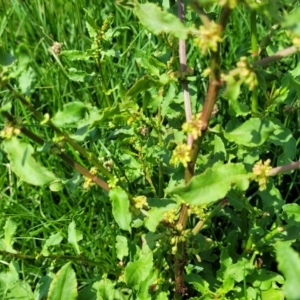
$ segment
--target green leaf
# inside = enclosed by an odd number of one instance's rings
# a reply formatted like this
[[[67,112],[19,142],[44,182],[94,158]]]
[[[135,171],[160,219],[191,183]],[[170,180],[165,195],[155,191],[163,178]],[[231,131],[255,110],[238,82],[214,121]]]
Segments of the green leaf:
[[[115,284],[110,280],[106,278],[94,283],[93,285],[93,289],[96,290],[97,294],[97,300],[115,300],[115,290],[114,286]]]
[[[11,287],[10,286],[10,290],[7,294],[7,298],[5,299],[26,299],[30,300],[34,299],[34,296],[29,283],[28,282],[19,280],[16,284]]]
[[[68,71],[67,75],[68,77],[71,81],[80,82],[89,82],[95,75],[95,73],[94,72],[90,74],[89,74],[82,70],[78,70],[74,68],[69,68]]]
[[[293,12],[288,14],[285,18],[285,19],[282,24],[288,29],[292,31],[294,34],[299,35],[300,35],[300,8],[298,8],[293,11]]]
[[[196,290],[197,291],[202,293],[200,294],[211,294],[211,297],[213,297],[213,293],[210,289],[209,283],[207,281],[206,282],[204,278],[197,274],[189,273],[191,274],[186,275],[185,277],[185,281],[193,286]]]
[[[38,186],[42,186],[50,183],[56,180],[56,176],[38,163],[36,161],[33,157],[34,151],[33,147],[29,144],[23,142],[16,137],[11,137],[13,138],[3,141],[4,150],[7,154],[11,164],[12,169],[20,179],[30,184]]]
[[[252,283],[250,284],[254,286],[253,287],[259,288],[260,291],[266,291],[270,289],[273,285],[273,283],[277,283],[282,284],[284,283],[284,278],[280,275],[274,272],[268,270],[262,269],[256,269],[252,275],[247,276],[247,282]]]
[[[223,165],[216,165],[211,168],[206,169],[204,173],[193,177],[190,182],[186,186],[182,187],[174,188],[171,192],[178,195],[186,202],[190,204],[194,204],[199,205],[208,204],[219,200],[225,197],[228,192],[234,187],[242,191],[248,190],[250,174],[247,174],[244,166],[240,163],[235,164],[233,163]]]
[[[87,111],[87,106],[83,103],[78,101],[74,101],[63,105],[63,110],[56,113],[52,119],[50,120],[58,127],[63,127],[64,125],[73,124],[78,122],[82,119],[83,119]]]
[[[53,275],[52,274],[48,274],[48,275],[42,277],[39,281],[35,288],[34,294],[34,298],[35,300],[39,300],[46,299],[51,283],[53,279]]]
[[[147,213],[144,223],[144,225],[149,231],[154,232],[155,232],[158,225],[162,220],[164,216],[164,214],[177,206],[176,202],[171,204],[169,204],[164,207],[152,207]],[[161,200],[163,204],[164,201],[165,200]]]
[[[260,296],[261,294],[261,300],[283,300],[284,298],[284,294],[282,290],[277,288],[273,288],[273,287],[266,291],[261,291]]]
[[[27,94],[29,92],[33,82],[34,82],[35,78],[35,74],[32,68],[29,67],[28,69],[23,71],[19,77],[18,79],[19,81],[19,86],[22,92],[22,93]]]
[[[284,243],[278,243],[275,247],[276,251],[276,255],[278,263],[278,268],[283,274],[285,278],[285,282],[283,286],[283,289],[287,300],[299,300],[300,273],[300,258],[298,253],[290,247]]]
[[[92,287],[92,285],[88,285],[81,289],[80,290],[78,293],[78,299],[76,300],[97,300],[97,296],[95,291]]]
[[[60,56],[64,56],[71,61],[83,61],[88,60],[90,59],[92,55],[90,55],[86,52],[81,51],[77,50],[64,50],[66,51],[61,51]]]
[[[4,286],[8,289],[8,288],[16,283],[19,279],[18,271],[14,262],[10,262],[8,271],[6,272],[1,272],[0,275],[0,285],[1,287]]]
[[[16,59],[15,57],[6,52],[5,52],[4,48],[0,46],[0,65],[4,66],[8,66],[12,64]]]
[[[74,221],[73,221],[69,224],[68,229],[68,241],[73,247],[77,254],[80,254],[81,252],[79,248],[78,242],[82,240],[83,238],[83,237],[82,233],[77,230],[76,229],[76,225]]]
[[[239,101],[240,89],[242,83],[239,81],[232,80],[232,82],[228,82],[228,85],[222,96],[226,99],[228,100],[230,109],[229,111],[230,115],[237,116],[244,116],[250,113],[250,109],[248,105]]]
[[[282,218],[290,225],[300,226],[300,207],[298,204],[294,203],[290,204],[287,204],[282,207],[283,211]]]
[[[277,161],[277,165],[280,166],[290,163],[295,158],[297,146],[296,148],[296,141],[291,132],[290,129],[286,128],[278,122],[278,124],[277,122],[278,127],[270,137],[269,140],[272,143],[277,146],[281,146],[283,149],[283,153],[278,157]]]
[[[56,274],[50,286],[48,297],[47,299],[50,300],[75,300],[77,297],[77,282],[75,273],[71,266],[71,262],[70,262],[66,264],[56,273]]]
[[[127,265],[125,269],[124,278],[126,284],[130,287],[134,287],[138,288],[140,285],[149,275],[153,266],[153,259],[152,252],[148,252],[147,254],[143,255],[140,256],[139,259],[133,262],[129,262]]]
[[[165,292],[161,292],[157,295],[156,300],[169,300],[168,294]]]
[[[42,254],[44,256],[48,256],[49,254],[48,248],[51,246],[54,246],[60,244],[63,239],[63,236],[59,232],[55,234],[51,234],[51,235],[46,241],[42,249],[41,255]]]
[[[118,235],[116,238],[116,250],[117,256],[120,261],[122,261],[124,257],[127,257],[129,253],[128,246],[128,242],[126,237]]]
[[[242,145],[249,147],[256,147],[262,145],[268,138],[277,128],[273,123],[265,119],[251,118],[238,127],[232,130],[227,129],[233,125],[230,121],[227,126],[228,127],[224,134],[228,140],[237,144]]]
[[[14,244],[13,238],[15,234],[17,228],[17,224],[10,218],[8,218],[5,224],[4,229],[4,239],[1,239],[0,242],[0,249],[8,252],[15,253],[17,252],[13,249],[13,242]]]
[[[159,34],[163,32],[172,34],[176,37],[180,39],[186,39],[189,32],[189,29],[185,27],[181,21],[175,16],[169,13],[162,11],[156,4],[150,3],[141,4],[137,3],[136,5],[135,12],[139,19],[142,25],[146,27],[147,30],[152,32],[155,34]]]
[[[131,232],[131,229],[130,225],[132,218],[131,214],[129,210],[130,204],[128,196],[126,192],[119,187],[116,187],[109,192],[109,197],[111,198],[112,202],[112,212],[115,219],[120,228],[127,231]]]
[[[138,94],[155,87],[160,87],[162,84],[160,82],[149,75],[145,75],[133,84],[133,86],[128,90],[126,94],[126,98],[127,100],[130,99],[135,98]]]

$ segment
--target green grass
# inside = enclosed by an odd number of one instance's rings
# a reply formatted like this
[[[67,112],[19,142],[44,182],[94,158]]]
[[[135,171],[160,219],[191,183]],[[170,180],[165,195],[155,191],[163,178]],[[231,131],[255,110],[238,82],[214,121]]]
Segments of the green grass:
[[[52,116],[69,102],[80,101],[102,110],[126,103],[124,95],[138,79],[149,72],[141,63],[141,59],[153,56],[165,63],[173,56],[173,70],[179,69],[177,40],[163,34],[156,36],[146,31],[132,11],[117,5],[112,1],[70,1],[54,0],[10,1],[0,0],[0,45],[8,52],[29,61],[29,68],[24,68],[23,72],[11,80],[11,84],[40,112]],[[133,229],[131,234],[124,234],[115,221],[111,209],[111,202],[106,192],[97,187],[86,190],[81,186],[83,182],[78,173],[58,158],[42,151],[37,154],[38,160],[61,179],[74,179],[58,192],[50,191],[48,187],[33,187],[21,181],[12,171],[5,153],[0,151],[0,229],[10,216],[17,224],[14,247],[20,254],[1,256],[0,273],[7,270],[7,261],[15,260],[19,263],[21,277],[33,287],[49,270],[55,272],[69,260],[73,261],[80,290],[98,280],[108,273],[111,280],[117,280],[121,269],[115,245],[117,235],[126,235],[129,240],[130,254],[129,261],[136,259],[142,236],[145,232],[139,227]],[[130,125],[125,119],[112,114],[89,133],[89,137],[79,142],[86,150],[105,161],[111,159],[115,162],[115,172],[133,196],[144,193],[150,198],[157,198],[153,189],[159,190],[159,180],[163,178],[163,188],[169,188],[183,178],[183,168],[175,169],[168,164],[176,134],[178,139],[182,138],[179,132],[184,116],[181,85],[172,83],[162,94],[171,97],[169,108],[171,113],[166,115],[160,125],[166,132],[153,131],[150,139],[139,139],[142,150],[138,151],[134,144],[137,130],[146,124],[145,117],[150,118],[151,127],[160,117],[159,91],[153,90],[146,96],[137,95],[130,103],[139,106],[138,112],[145,116],[132,125],[134,135],[116,135],[116,129],[128,130]],[[227,207],[204,228],[204,235],[216,241],[214,252],[203,253],[204,263],[194,263],[199,268],[211,270],[209,276],[214,276],[221,263],[217,259],[225,248],[237,259],[243,247],[238,242],[247,243],[246,235],[251,228],[275,226],[279,212],[274,213],[276,203],[268,205],[273,197],[257,191],[257,184],[252,184],[246,194],[235,201],[245,201],[260,211],[271,210],[272,214],[265,224],[260,215],[243,210],[238,212],[232,207]],[[274,65],[265,76],[273,76],[276,70],[277,79],[270,84],[266,79],[266,88],[258,88],[258,116],[263,119],[269,117],[276,118],[290,130],[298,146],[299,142],[299,106],[295,113],[286,113],[284,106],[297,104],[297,82],[287,98],[271,97],[272,92],[284,86],[285,73],[298,66],[298,57],[292,57]],[[246,163],[247,171],[251,170],[253,161],[258,160],[260,152],[265,159],[271,157],[274,165],[281,154],[288,149],[270,143],[247,151],[241,148],[238,153],[236,144],[224,143],[227,153],[211,155],[216,152],[216,142],[211,135],[204,139],[196,171],[198,175],[220,159]],[[225,72],[231,70],[242,56],[247,56],[251,53],[250,26],[250,13],[242,6],[233,12],[225,34],[221,50],[221,69]],[[62,50],[74,50],[85,51],[91,48],[93,42],[86,25],[87,17],[85,9],[99,27],[113,14],[109,27],[117,32],[111,40],[101,41],[102,50],[112,50],[119,53],[116,57],[108,56],[101,60],[91,58],[87,61],[71,61],[65,57],[52,55],[50,49],[54,42],[62,43]],[[209,65],[208,59],[193,42],[189,41],[187,45],[188,65],[196,70],[189,85],[194,113],[201,111],[208,87],[208,79],[201,74]],[[26,108],[7,90],[0,89],[1,105],[12,102],[12,115],[20,116],[28,129],[48,141],[57,135],[45,124],[40,124]],[[286,203],[299,203],[298,172],[277,177],[273,180]],[[210,124],[219,138],[218,125],[225,127],[230,120],[235,124],[245,121],[248,117],[236,116],[225,97],[219,96],[217,101],[219,112]],[[84,235],[80,244],[82,253],[78,256],[68,241],[68,226],[74,220],[76,224],[76,229]],[[40,253],[45,242],[51,235],[60,232],[64,242],[49,248],[51,257],[35,259]],[[67,143],[63,143],[64,151],[73,159],[88,169],[93,166],[90,160],[84,158]],[[68,77],[69,68],[97,74],[85,82],[75,82]],[[159,272],[165,277],[165,284],[169,289],[168,280],[173,271],[165,265],[173,263],[163,259],[163,255],[157,250]],[[271,47],[287,47],[288,39],[281,29],[274,36],[267,50],[271,56]],[[268,33],[272,22],[264,17],[258,17],[257,28],[259,42]],[[239,102],[250,106],[251,92],[242,86]],[[199,23],[198,15],[189,10],[187,16],[187,24]],[[274,259],[266,256],[265,262],[267,270],[273,270]],[[272,192],[277,204],[283,201],[274,188]],[[210,14],[217,17],[219,9],[211,8]],[[189,226],[195,226],[197,219],[191,217]],[[159,173],[162,161],[165,168],[163,176]],[[71,134],[76,132],[76,126],[68,128]],[[113,130],[110,121],[119,122]],[[171,5],[170,10],[176,14],[176,7]],[[159,142],[160,138],[166,143],[162,146]],[[155,156],[156,151],[165,153]],[[4,120],[1,116],[1,122],[4,128]],[[5,234],[1,230],[0,239]],[[247,294],[244,290],[240,297]]]

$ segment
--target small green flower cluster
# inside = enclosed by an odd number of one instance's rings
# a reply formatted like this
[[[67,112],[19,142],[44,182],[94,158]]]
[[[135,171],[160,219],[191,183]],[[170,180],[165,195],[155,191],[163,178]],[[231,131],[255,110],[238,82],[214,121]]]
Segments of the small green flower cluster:
[[[148,207],[147,198],[145,196],[141,195],[142,196],[137,196],[133,198],[135,208],[140,209],[142,209],[144,207]]]
[[[86,189],[90,188],[90,187],[95,185],[95,183],[94,183],[92,178],[84,177],[84,179],[83,188]],[[98,171],[96,167],[93,167],[90,169],[90,173],[94,175],[96,175]]]
[[[202,131],[201,130],[202,128],[201,113],[199,113],[197,114],[192,116],[191,120],[187,122],[185,122],[182,126],[183,131],[187,133],[192,135],[194,139],[196,139],[201,136]]]
[[[117,184],[119,180],[115,175],[112,179],[108,180],[108,185],[110,189],[111,187],[111,189],[116,187]]]
[[[188,214],[191,215],[195,215],[200,219],[202,219],[206,214],[207,206],[205,205],[190,205],[192,204],[188,205]]]
[[[176,147],[173,151],[172,158],[171,156],[170,164],[177,165],[178,163],[182,163],[184,167],[187,167],[188,161],[189,163],[191,159],[190,156],[191,147],[185,144],[180,144],[176,146]]]
[[[5,125],[4,129],[0,132],[1,137],[4,139],[9,139],[16,135],[19,135],[21,131],[19,126],[16,124],[10,123],[12,122],[7,122]]]
[[[170,224],[174,224],[177,220],[178,218],[177,209],[173,209],[169,211],[165,213],[164,212],[163,219],[164,221]]]
[[[244,83],[248,86],[250,90],[253,90],[258,84],[256,74],[252,69],[250,65],[247,61],[247,57],[241,57],[239,62],[237,64],[237,68],[232,70],[227,75],[223,75],[223,79],[228,82],[232,82],[232,79],[238,76],[242,83]]]
[[[198,35],[194,42],[201,50],[203,54],[205,54],[210,50],[214,52],[217,52],[219,43],[222,42],[222,38],[219,35],[219,30],[218,26],[215,22],[211,21],[209,28],[202,26],[200,26]]]
[[[259,186],[259,190],[263,190],[266,189],[267,179],[269,175],[269,173],[272,168],[270,165],[271,161],[270,159],[269,159],[264,162],[261,161],[263,160],[258,161],[254,166],[252,170],[254,175],[255,175],[255,181],[258,182]]]

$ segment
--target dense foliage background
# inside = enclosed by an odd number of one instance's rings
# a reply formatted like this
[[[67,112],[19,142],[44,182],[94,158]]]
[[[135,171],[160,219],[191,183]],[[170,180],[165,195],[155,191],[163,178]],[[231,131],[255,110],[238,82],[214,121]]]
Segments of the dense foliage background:
[[[185,27],[177,18],[179,1],[59,1],[30,1],[0,0],[0,94],[2,127],[0,189],[0,292],[2,299],[272,299],[300,299],[300,273],[299,242],[300,208],[298,147],[300,118],[299,58],[300,14],[300,1],[187,1],[185,8]],[[187,118],[187,102],[190,102],[193,117]],[[185,43],[186,51],[179,52],[179,43]],[[181,61],[186,54],[187,66]],[[216,86],[214,97],[209,92]],[[193,144],[189,140],[194,132]]]

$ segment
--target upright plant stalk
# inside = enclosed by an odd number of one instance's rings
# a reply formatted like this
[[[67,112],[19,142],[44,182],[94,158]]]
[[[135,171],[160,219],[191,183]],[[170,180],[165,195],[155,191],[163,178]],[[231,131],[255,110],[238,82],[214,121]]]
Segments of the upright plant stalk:
[[[212,52],[210,68],[211,72],[208,91],[201,116],[202,126],[202,135],[198,140],[188,139],[188,145],[192,146],[190,154],[191,160],[185,170],[185,182],[188,183],[194,175],[194,169],[196,161],[204,135],[208,127],[208,123],[212,113],[221,83],[220,72],[220,65],[221,61],[219,45],[216,52]],[[175,272],[176,299],[181,299],[184,294],[185,294],[186,290],[183,279],[186,256],[185,242],[180,242],[177,246],[177,252],[175,256],[174,266]],[[231,10],[228,6],[224,6],[220,18],[218,26],[218,36],[222,36],[230,14]],[[186,226],[188,218],[187,206],[183,203],[181,210],[177,226],[183,230]],[[184,42],[179,42],[180,48],[179,54],[183,56],[180,56],[180,64],[183,69],[186,64],[186,59],[185,46]],[[178,0],[178,14],[181,20],[183,20],[183,4],[181,0]],[[191,114],[189,115],[187,99],[185,97],[185,104],[186,116],[191,118]],[[184,89],[188,86],[184,84]],[[194,230],[198,231],[198,228]]]
[[[253,57],[254,60],[257,60],[258,54],[259,45],[258,47],[257,25],[256,20],[257,15],[256,11],[252,11],[250,16],[251,36],[252,58]],[[252,92],[251,101],[251,108],[252,116],[255,116],[258,112],[258,88],[259,87],[255,86]]]
[[[186,261],[186,251],[184,242],[179,242],[177,246],[177,252],[175,255],[174,261],[175,283],[175,289],[176,293],[175,295],[176,299],[181,299],[184,294],[185,294],[186,290],[183,277],[184,273],[184,268]],[[187,80],[184,79],[182,82],[183,93],[184,99],[184,105],[186,120],[186,122],[190,121],[192,117],[192,113],[190,97]],[[186,71],[187,67],[186,48],[186,44],[185,40],[179,39],[179,50],[180,72],[182,73]],[[188,215],[187,208],[186,204],[182,204],[180,214],[178,222],[178,226],[183,229],[186,227]],[[178,17],[184,24],[184,4],[182,0],[178,0]],[[191,147],[193,143],[193,139],[192,135],[188,134],[187,141],[187,145]],[[188,183],[190,178],[185,177],[185,182]]]
[[[202,133],[200,137],[193,144],[192,149],[190,154],[191,160],[188,164],[186,171],[187,172],[186,176],[193,177],[194,173],[194,168],[196,160],[198,156],[203,139],[208,127],[209,120],[213,111],[216,101],[221,84],[222,84],[220,74],[221,74],[220,67],[221,62],[220,49],[219,45],[216,52],[212,52],[210,61],[210,72],[209,85],[203,108],[201,115],[202,127]],[[220,18],[218,24],[218,36],[222,37],[227,23],[231,12],[230,6],[225,5],[222,10]]]

